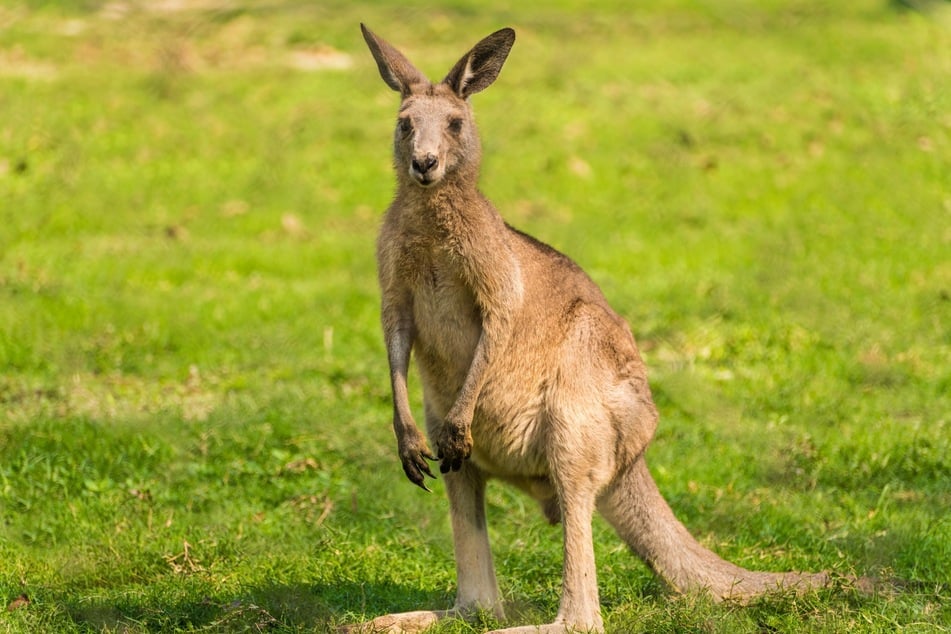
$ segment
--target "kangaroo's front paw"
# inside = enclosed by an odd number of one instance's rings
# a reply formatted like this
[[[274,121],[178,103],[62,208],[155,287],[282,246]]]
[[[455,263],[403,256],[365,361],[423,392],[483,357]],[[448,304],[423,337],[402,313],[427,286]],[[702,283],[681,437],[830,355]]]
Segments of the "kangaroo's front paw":
[[[469,425],[455,424],[447,420],[436,442],[437,452],[437,458],[440,462],[440,472],[445,474],[450,471],[460,471],[463,460],[470,458],[473,442]]]
[[[431,491],[425,483],[424,475],[435,478],[426,460],[437,460],[430,451],[425,440],[420,434],[405,438],[399,440],[399,454],[404,472],[410,481],[427,491]]]

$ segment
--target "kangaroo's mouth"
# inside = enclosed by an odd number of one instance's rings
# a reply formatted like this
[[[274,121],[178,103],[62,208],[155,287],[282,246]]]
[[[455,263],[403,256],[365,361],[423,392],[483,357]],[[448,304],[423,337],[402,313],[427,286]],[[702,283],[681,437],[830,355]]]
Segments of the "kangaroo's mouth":
[[[410,169],[410,175],[413,181],[418,185],[424,188],[429,188],[436,184],[441,178],[441,176],[433,173],[421,173],[414,169]]]

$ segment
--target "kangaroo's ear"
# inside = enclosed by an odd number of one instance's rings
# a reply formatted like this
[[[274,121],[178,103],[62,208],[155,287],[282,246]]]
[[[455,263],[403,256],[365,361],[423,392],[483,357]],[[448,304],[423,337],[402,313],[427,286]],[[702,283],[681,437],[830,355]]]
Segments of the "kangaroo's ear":
[[[453,89],[460,97],[465,98],[486,88],[497,78],[506,59],[515,41],[515,31],[509,27],[498,31],[483,39],[458,61],[443,81]]]
[[[411,88],[414,84],[429,83],[428,79],[401,53],[391,45],[376,35],[361,23],[361,29],[365,40],[377,64],[381,76],[387,85],[399,92],[405,97],[411,92]]]

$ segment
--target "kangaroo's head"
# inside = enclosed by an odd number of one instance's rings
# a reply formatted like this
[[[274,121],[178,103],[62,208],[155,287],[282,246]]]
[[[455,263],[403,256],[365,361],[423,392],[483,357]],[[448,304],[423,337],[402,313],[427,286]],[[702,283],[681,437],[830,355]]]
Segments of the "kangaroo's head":
[[[468,97],[486,88],[497,78],[515,39],[514,30],[507,28],[496,32],[482,40],[460,59],[440,83],[433,84],[401,53],[361,24],[363,34],[384,81],[402,97],[394,138],[394,162],[400,182],[425,188],[435,187],[450,180],[461,178],[476,183],[481,154],[481,150]]]

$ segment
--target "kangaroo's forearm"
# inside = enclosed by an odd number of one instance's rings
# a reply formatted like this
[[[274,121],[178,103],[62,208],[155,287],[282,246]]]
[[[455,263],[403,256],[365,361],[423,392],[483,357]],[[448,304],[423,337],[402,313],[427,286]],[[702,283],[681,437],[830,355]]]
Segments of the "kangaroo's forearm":
[[[447,424],[468,428],[472,420],[479,395],[485,382],[485,374],[491,353],[487,350],[490,346],[485,330],[483,330],[476,347],[470,367],[454,404],[447,416]]]
[[[465,379],[454,404],[447,417],[450,423],[467,425],[471,422],[485,379],[487,369],[492,362],[502,356],[512,335],[515,312],[521,307],[523,292],[520,268],[516,259],[506,245],[494,245],[495,249],[473,253],[467,261],[467,272],[473,282],[473,289],[482,314],[482,329]],[[485,269],[494,269],[502,256],[509,266],[503,268],[504,273],[496,276],[484,275]]]
[[[389,265],[381,268],[381,279],[385,280],[381,316],[384,337],[390,373],[391,390],[394,412],[394,429],[398,438],[402,437],[407,426],[415,427],[409,404],[407,381],[411,352],[416,335],[416,329],[412,314],[412,303],[411,294],[399,284],[393,283]]]
[[[413,418],[408,397],[407,377],[411,350],[414,338],[412,328],[389,328],[393,323],[385,320],[385,335],[389,361],[393,407],[393,428],[397,439],[398,451],[405,474],[413,483],[428,491],[424,476],[434,477],[426,461],[435,459]]]
[[[390,370],[391,393],[394,411],[394,429],[398,438],[405,433],[406,426],[415,426],[410,408],[408,392],[408,383],[407,379],[412,339],[408,333],[399,332],[387,338],[387,347]]]

